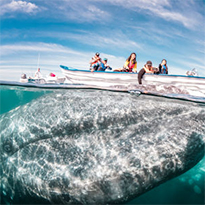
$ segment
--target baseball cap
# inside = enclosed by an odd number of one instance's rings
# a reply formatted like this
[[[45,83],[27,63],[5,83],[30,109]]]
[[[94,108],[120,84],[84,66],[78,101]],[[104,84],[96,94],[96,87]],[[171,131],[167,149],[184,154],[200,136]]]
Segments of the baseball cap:
[[[152,65],[152,61],[147,61],[146,64],[148,65]]]

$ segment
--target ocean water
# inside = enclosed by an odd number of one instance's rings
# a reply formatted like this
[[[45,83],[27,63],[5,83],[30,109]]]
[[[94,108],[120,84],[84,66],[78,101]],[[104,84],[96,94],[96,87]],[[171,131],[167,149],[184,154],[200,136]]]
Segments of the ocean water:
[[[205,156],[204,158],[193,167],[189,170],[181,175],[167,181],[154,188],[143,194],[125,203],[126,204],[204,204],[205,202]],[[71,86],[71,89],[49,89],[41,88],[23,87],[7,85],[0,85],[0,96],[1,102],[0,117],[9,112],[20,107],[25,105],[51,93],[57,93],[61,94],[78,91],[80,89],[73,89]],[[193,105],[205,109],[205,101],[204,103],[199,100],[199,102],[190,102],[183,100],[179,100],[182,104],[186,104],[191,107]],[[132,93],[122,93],[122,95],[127,95],[128,97],[131,95],[135,98],[141,99],[146,98],[146,96],[137,94],[136,96]],[[108,93],[111,91],[106,91],[92,90],[92,95],[95,95],[95,92],[102,92],[101,96]],[[158,101],[163,101],[164,97],[149,96],[149,100],[157,98]],[[90,90],[85,88],[82,93],[86,97]],[[120,92],[117,99],[116,97],[116,104],[119,99],[121,94]],[[40,203],[39,199],[37,202],[33,201],[32,203]],[[53,107],[51,102],[51,109],[56,109]],[[1,203],[5,203],[7,202],[2,200]],[[1,193],[2,199],[3,197],[4,193]],[[35,133],[33,134],[37,135],[40,133]],[[26,199],[25,203],[29,203]],[[24,204],[24,201],[20,202]],[[45,204],[45,201],[41,202]],[[12,194],[15,195],[15,193]]]

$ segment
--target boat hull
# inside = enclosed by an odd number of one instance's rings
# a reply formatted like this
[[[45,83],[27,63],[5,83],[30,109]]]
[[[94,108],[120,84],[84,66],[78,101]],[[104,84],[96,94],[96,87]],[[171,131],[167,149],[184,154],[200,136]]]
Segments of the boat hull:
[[[32,78],[20,79],[20,82],[22,83],[26,83],[41,84],[62,84],[64,83],[66,79],[65,77],[61,78],[55,77],[49,77],[47,78]]]
[[[138,80],[138,74],[136,73],[118,72],[102,71],[98,71],[92,72],[87,70],[83,70],[73,69],[65,66],[61,66],[62,71],[66,78],[73,83],[83,84],[88,85],[100,86],[102,87],[122,85],[124,86],[135,85],[139,85]],[[163,85],[167,86],[172,85],[179,87],[188,88],[195,90],[200,90],[205,92],[205,77],[184,76],[180,75],[165,75],[145,74],[142,79],[142,85]]]
[[[100,71],[95,71],[95,72],[72,69],[66,69],[65,65],[63,69],[62,67],[62,71],[66,78],[73,83],[83,84],[87,85],[106,86],[117,85],[121,85],[136,84],[137,82],[137,74],[135,73],[131,74],[131,73],[110,72]]]

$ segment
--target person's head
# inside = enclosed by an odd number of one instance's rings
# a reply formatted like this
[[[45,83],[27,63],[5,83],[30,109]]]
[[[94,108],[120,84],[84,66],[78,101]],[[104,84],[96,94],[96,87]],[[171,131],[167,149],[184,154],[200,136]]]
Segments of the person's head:
[[[152,61],[147,61],[145,66],[147,67],[145,68],[151,69],[152,67]]]
[[[161,61],[161,65],[165,65],[165,67],[167,63],[166,59],[164,59]]]
[[[127,61],[131,61],[135,63],[136,61],[136,53],[132,52],[134,53],[131,53],[127,60]]]
[[[105,58],[103,59],[106,64],[108,60],[107,59],[107,58]]]
[[[100,53],[96,52],[95,56],[99,57],[100,55]]]

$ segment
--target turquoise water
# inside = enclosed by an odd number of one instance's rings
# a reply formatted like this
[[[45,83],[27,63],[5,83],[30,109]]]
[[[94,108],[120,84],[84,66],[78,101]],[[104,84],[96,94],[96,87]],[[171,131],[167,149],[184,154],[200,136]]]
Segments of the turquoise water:
[[[205,190],[204,184],[205,180],[205,156],[197,165],[185,173],[180,176],[168,181],[165,183],[159,186],[131,201],[126,204],[205,204],[204,194]],[[59,92],[59,90],[46,89],[34,88],[28,88],[13,86],[4,86],[2,85],[0,90],[1,106],[0,115],[25,104],[42,96],[52,92]],[[69,90],[61,90],[61,92],[69,92]],[[200,106],[204,106],[203,102]]]
[[[25,88],[9,86],[1,86],[0,93],[1,104],[0,107],[0,114],[2,114],[16,108],[17,107],[25,104],[31,101],[31,100],[36,99],[41,96],[52,91],[46,90],[34,89],[30,89],[26,90]]]
[[[126,204],[205,204],[205,193],[204,195],[205,189],[205,156],[197,165],[190,170],[180,176],[173,179],[161,185],[142,195],[128,203]]]

